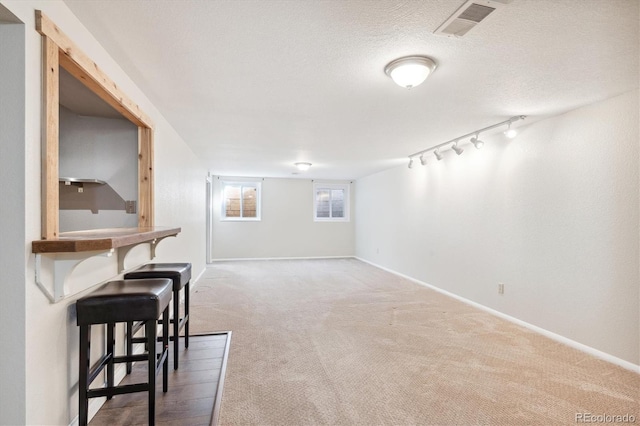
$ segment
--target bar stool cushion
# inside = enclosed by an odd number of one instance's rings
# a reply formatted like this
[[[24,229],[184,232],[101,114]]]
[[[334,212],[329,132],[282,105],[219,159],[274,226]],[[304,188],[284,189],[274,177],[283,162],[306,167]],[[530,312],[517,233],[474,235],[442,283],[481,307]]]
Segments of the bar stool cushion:
[[[113,281],[107,283],[90,294],[80,299],[76,303],[78,325],[102,324],[115,322],[142,321],[154,320],[158,318],[169,304],[172,297],[172,280],[165,278],[153,278],[151,279],[123,280]]]
[[[148,278],[170,278],[173,280],[174,290],[180,290],[191,280],[191,263],[154,263],[144,265],[137,269],[124,275],[125,279]]]

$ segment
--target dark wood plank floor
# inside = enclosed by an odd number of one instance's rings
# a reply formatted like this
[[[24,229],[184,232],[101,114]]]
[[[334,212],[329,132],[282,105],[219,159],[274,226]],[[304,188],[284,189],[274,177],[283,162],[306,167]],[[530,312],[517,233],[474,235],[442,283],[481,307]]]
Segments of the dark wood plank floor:
[[[215,423],[214,409],[219,381],[224,379],[223,363],[228,333],[208,335],[195,335],[190,337],[189,349],[184,349],[184,338],[180,338],[179,370],[173,371],[172,355],[169,356],[169,386],[167,394],[162,392],[162,375],[158,373],[156,392],[156,425],[210,425]],[[136,393],[116,396],[104,404],[90,423],[91,426],[144,425],[148,424],[147,397],[146,391]],[[132,374],[126,377],[121,384],[147,382],[147,364],[138,362],[134,367]]]

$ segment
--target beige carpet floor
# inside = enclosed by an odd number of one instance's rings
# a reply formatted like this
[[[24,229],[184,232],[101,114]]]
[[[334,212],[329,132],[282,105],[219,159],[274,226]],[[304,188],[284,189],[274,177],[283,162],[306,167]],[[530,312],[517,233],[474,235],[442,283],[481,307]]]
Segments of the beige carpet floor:
[[[640,375],[595,358],[438,293],[354,259],[221,262],[209,268],[192,293],[192,332],[233,331],[220,418],[221,425],[548,425],[576,424],[577,414],[634,416],[636,424],[640,423]]]

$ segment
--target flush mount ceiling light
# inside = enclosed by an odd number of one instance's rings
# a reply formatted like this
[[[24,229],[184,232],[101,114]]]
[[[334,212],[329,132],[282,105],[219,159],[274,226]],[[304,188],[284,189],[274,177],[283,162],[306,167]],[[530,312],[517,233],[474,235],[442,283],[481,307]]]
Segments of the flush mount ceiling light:
[[[389,63],[384,70],[386,74],[392,78],[395,83],[404,88],[410,89],[419,85],[435,70],[436,66],[435,61],[427,57],[421,56],[409,56],[397,59]]]
[[[301,171],[306,171],[310,168],[312,164],[307,162],[297,162],[293,164]]]

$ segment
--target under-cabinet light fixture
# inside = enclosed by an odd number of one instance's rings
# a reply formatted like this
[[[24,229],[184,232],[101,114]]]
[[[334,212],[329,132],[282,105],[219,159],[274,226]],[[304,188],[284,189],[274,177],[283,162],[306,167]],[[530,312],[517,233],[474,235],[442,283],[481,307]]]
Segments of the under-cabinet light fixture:
[[[479,150],[484,145],[483,141],[479,139],[479,134],[498,127],[507,126],[507,130],[503,133],[509,138],[513,138],[517,135],[517,131],[511,128],[511,124],[515,122],[527,118],[523,115],[522,115],[512,117],[507,120],[501,122],[469,133],[431,147],[413,154],[409,155],[409,168],[413,167],[413,157],[419,157],[422,164],[426,165],[425,154],[431,150],[438,160],[442,160],[444,157],[439,149],[447,145],[452,144],[451,149],[459,155],[463,154],[464,149],[458,146],[459,142],[471,136],[470,142]]]

